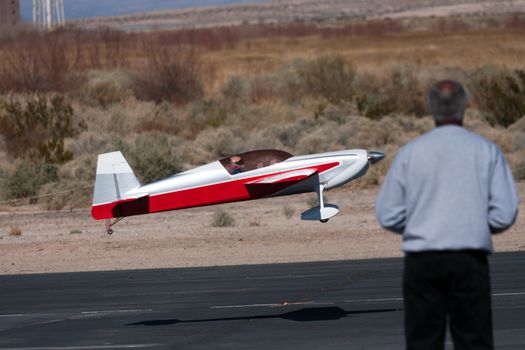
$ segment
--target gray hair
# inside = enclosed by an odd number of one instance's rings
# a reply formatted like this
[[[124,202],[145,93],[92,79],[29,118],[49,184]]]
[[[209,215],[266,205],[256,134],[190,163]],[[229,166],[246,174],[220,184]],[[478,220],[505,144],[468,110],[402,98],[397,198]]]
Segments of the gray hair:
[[[456,81],[450,80],[443,80],[432,85],[427,95],[428,106],[433,117],[436,123],[438,123],[448,119],[463,121],[464,113],[468,103],[468,97],[462,85]]]

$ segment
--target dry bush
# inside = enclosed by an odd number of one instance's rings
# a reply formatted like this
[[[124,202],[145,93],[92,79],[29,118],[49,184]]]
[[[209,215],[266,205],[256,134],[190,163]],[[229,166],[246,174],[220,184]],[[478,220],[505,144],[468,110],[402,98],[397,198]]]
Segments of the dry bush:
[[[485,67],[472,72],[471,79],[470,90],[473,95],[475,105],[481,110],[488,114],[489,120],[492,124],[507,127],[512,124],[525,115],[525,70],[512,70],[504,68]]]
[[[505,24],[505,28],[512,30],[525,30],[525,19],[522,14],[516,14],[506,20]]]
[[[194,102],[191,105],[185,121],[186,127],[183,133],[185,137],[192,139],[196,137],[200,132],[208,128],[217,128],[223,125],[230,114],[234,113],[236,109],[235,101],[229,101],[226,99],[205,99]]]
[[[160,132],[170,134],[177,134],[186,131],[188,127],[187,122],[179,118],[179,112],[169,103],[165,102],[154,106],[152,111],[151,111],[137,121],[136,131],[141,132]]]
[[[154,133],[148,133],[140,134],[134,138],[132,142],[121,140],[115,141],[115,148],[121,151],[135,173],[142,183],[149,183],[172,175],[182,170],[182,165],[174,150],[174,146],[170,142],[169,135],[156,132]]]
[[[355,76],[355,70],[354,66],[346,62],[343,56],[337,55],[329,55],[327,56],[322,56],[314,60],[305,62],[299,71],[299,74],[302,80],[303,87],[307,93],[315,97],[321,97],[334,104],[352,100],[353,94],[352,83]]]
[[[249,135],[241,129],[233,127],[229,128],[223,127],[216,129],[207,129],[200,133],[194,142],[195,147],[198,147],[203,149],[209,153],[213,159],[218,159],[222,158],[246,151],[245,144],[245,140],[249,138]]]
[[[383,77],[379,77],[366,74],[360,77],[353,88],[360,93],[356,97],[356,104],[359,111],[362,115],[372,119],[380,119],[384,116],[394,113],[398,113],[412,115],[420,117],[426,114],[426,108],[425,93],[428,84],[420,81],[417,74],[418,67],[413,67],[406,66],[402,67],[395,67]]]
[[[46,210],[61,210],[65,208],[71,210],[77,208],[82,208],[89,207],[91,203],[91,197],[93,189],[91,184],[87,185],[86,182],[81,182],[74,180],[60,180],[62,181],[49,183],[43,186],[42,187],[39,192],[39,205]],[[85,169],[91,173],[94,173],[95,168],[91,169]]]
[[[211,225],[213,226],[211,227],[231,227],[235,226],[235,219],[226,211],[220,207],[218,207],[214,213]]]
[[[261,219],[258,217],[256,217],[250,220],[249,221],[249,226],[252,227],[257,227],[261,226]]]
[[[147,69],[144,69],[133,77],[133,89],[136,96],[140,99],[152,101],[159,103],[163,101],[167,101],[182,105],[202,97],[204,93],[203,86],[200,75],[201,65],[200,67],[199,58],[195,50],[186,50],[182,48],[178,48],[174,50],[160,47],[152,47],[146,44],[148,55],[148,62]]]
[[[22,235],[22,230],[18,227],[10,227],[8,234],[10,236],[14,237],[18,237]]]
[[[53,182],[43,185],[38,193],[39,199],[39,204],[46,210],[60,210],[64,208],[70,209],[88,207],[91,203],[91,196],[95,179],[96,160],[96,156],[89,154],[70,162],[58,169],[58,181]]]
[[[82,132],[78,137],[72,138],[67,140],[65,144],[68,150],[69,150],[73,153],[74,159],[72,162],[75,163],[78,158],[84,155],[88,155],[93,157],[98,154],[105,153],[111,150],[111,148],[115,135],[107,133],[94,132],[90,131]]]
[[[249,95],[249,100],[253,103],[260,103],[267,100],[277,99],[275,98],[281,97],[280,93],[276,87],[273,79],[269,77],[255,77],[250,83],[248,95]]]
[[[58,181],[57,166],[52,164],[47,163],[40,159],[36,159],[24,158],[18,162],[16,168],[5,176],[0,183],[2,187],[1,191],[7,199],[16,199],[32,197],[37,195],[41,187],[48,183]],[[37,201],[32,199],[30,202],[34,203]]]
[[[295,151],[299,154],[313,154],[337,150],[343,148],[336,144],[339,134],[337,124],[329,121],[322,124],[304,135],[295,146]]]
[[[30,151],[33,156],[41,157],[48,163],[61,164],[72,159],[73,154],[64,148],[64,138],[77,136],[86,127],[84,122],[76,120],[72,106],[66,102],[64,97],[58,95],[48,99],[43,96],[30,99],[24,105],[19,101],[15,99],[0,102],[0,134],[4,137],[4,141],[7,151],[16,158]]]
[[[525,181],[525,161],[523,161],[519,163],[513,168],[513,172],[514,178],[518,181]]]
[[[248,85],[246,81],[241,77],[237,75],[231,75],[220,88],[220,93],[223,98],[230,101],[234,102],[238,102],[242,101],[246,98],[247,94]]]
[[[125,93],[123,93],[122,89],[119,88],[112,83],[108,82],[102,82],[90,87],[88,93],[88,97],[94,101],[103,108],[105,109],[114,104],[121,102],[128,95]]]
[[[80,86],[83,80],[82,75],[74,71],[68,55],[70,45],[60,33],[41,34],[34,32],[20,34],[3,45],[3,57],[0,64],[0,92],[42,92],[55,91],[60,92],[71,91]]]
[[[283,213],[287,219],[290,219],[295,213],[295,208],[294,208],[291,206],[287,205],[283,207]]]
[[[306,118],[301,118],[292,123],[281,126],[277,128],[276,133],[277,138],[285,147],[293,149],[299,143],[303,136],[309,134],[312,130],[318,126],[317,122],[312,119]]]

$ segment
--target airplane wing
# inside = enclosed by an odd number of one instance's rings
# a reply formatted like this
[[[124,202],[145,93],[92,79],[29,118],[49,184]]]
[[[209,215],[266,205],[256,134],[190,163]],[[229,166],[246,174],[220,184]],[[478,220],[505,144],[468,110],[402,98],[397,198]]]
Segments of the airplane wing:
[[[245,183],[246,188],[253,197],[259,198],[273,195],[287,188],[308,178],[317,172],[315,169],[303,169],[301,170],[295,170],[263,177],[247,183]]]
[[[246,185],[253,185],[257,184],[259,185],[268,184],[266,185],[274,184],[278,184],[292,182],[297,182],[305,179],[315,173],[317,171],[314,169],[301,169],[303,170],[298,170],[281,173],[273,175],[247,183]]]

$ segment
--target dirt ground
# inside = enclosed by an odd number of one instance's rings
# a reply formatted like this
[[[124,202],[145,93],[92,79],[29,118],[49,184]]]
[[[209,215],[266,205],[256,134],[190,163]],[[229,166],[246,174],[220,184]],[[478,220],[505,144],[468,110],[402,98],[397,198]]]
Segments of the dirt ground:
[[[105,233],[103,222],[97,222],[91,218],[89,210],[50,212],[23,210],[0,212],[0,274],[11,274],[159,268],[313,261],[401,256],[400,245],[401,237],[382,230],[375,219],[374,203],[378,188],[354,190],[345,187],[327,193],[328,202],[339,205],[340,214],[326,223],[300,221],[300,213],[309,207],[307,201],[312,194],[229,204],[221,207],[235,218],[235,226],[218,228],[211,225],[216,207],[205,207],[127,218],[114,227],[115,232],[111,237]],[[525,250],[525,182],[520,182],[518,187],[522,200],[520,214],[517,222],[509,231],[494,237],[495,251],[508,251]],[[295,212],[290,218],[285,217],[285,207]],[[13,228],[20,228],[21,236],[12,235]]]

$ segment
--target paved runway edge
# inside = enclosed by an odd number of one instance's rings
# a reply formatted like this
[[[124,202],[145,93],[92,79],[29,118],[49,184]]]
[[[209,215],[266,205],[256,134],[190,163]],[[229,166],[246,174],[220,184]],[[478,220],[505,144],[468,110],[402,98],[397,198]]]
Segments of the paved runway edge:
[[[90,349],[143,348],[194,349],[269,348],[340,349],[349,347],[363,349],[403,348],[403,303],[401,295],[402,258],[276,264],[118,271],[14,275],[0,276],[0,349]],[[498,349],[524,349],[525,343],[525,252],[496,253],[491,258],[495,337]]]

